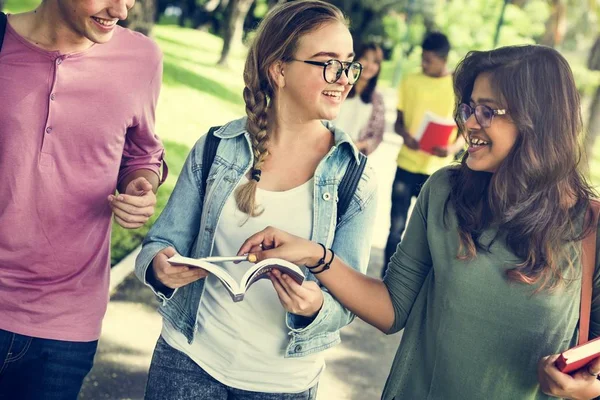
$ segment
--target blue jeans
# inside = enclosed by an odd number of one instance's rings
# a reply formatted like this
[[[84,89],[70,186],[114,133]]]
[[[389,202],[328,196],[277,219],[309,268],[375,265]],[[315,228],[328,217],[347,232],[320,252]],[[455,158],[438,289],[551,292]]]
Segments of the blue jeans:
[[[226,386],[213,378],[185,354],[171,347],[161,336],[158,340],[154,352],[149,373],[145,396],[145,400],[162,400],[166,399],[173,400],[316,400],[317,385],[304,392],[292,394],[280,393],[266,393],[246,391]]]
[[[389,234],[385,248],[383,268],[381,274],[382,280],[385,275],[390,260],[400,242],[406,226],[408,218],[408,213],[411,203],[413,197],[418,197],[420,193],[421,188],[430,175],[418,174],[414,173],[398,168],[397,169],[392,188],[390,228]]]
[[[0,329],[0,400],[76,400],[84,379],[92,367],[98,342],[73,342],[36,338],[13,333]]]

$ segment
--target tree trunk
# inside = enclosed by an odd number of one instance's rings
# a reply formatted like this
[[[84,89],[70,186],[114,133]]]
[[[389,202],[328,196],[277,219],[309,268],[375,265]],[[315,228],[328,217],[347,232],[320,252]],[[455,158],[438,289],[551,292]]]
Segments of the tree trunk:
[[[567,16],[565,0],[552,0],[551,10],[551,14],[545,25],[545,32],[541,39],[540,44],[552,47],[555,47],[561,43],[564,37],[566,31],[567,21]]]
[[[243,26],[245,18],[254,0],[231,0],[227,11],[223,37],[224,42],[221,56],[218,65],[227,66],[229,54],[232,48],[242,44],[243,33]]]
[[[120,25],[141,33],[145,35],[149,35],[155,21],[156,5],[156,0],[137,0],[134,7],[129,12],[127,20],[118,22]]]
[[[499,19],[497,25],[494,37],[493,46],[495,49],[498,45],[500,34],[501,29],[504,22],[506,8],[510,0],[504,0]]]
[[[0,11],[4,10],[3,9],[4,4],[4,0],[0,0]]]

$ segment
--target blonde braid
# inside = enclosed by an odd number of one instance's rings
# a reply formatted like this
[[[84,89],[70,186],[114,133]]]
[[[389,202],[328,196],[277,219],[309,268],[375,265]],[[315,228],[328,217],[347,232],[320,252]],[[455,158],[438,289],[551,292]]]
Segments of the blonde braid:
[[[252,174],[253,178],[247,183],[239,187],[235,193],[235,199],[239,210],[252,217],[259,216],[264,211],[257,206],[256,201],[256,190],[262,167],[269,153],[267,147],[268,142],[267,125],[268,122],[267,111],[269,104],[269,99],[260,84],[259,73],[250,72],[255,68],[256,53],[248,56],[248,60],[246,64],[246,72],[244,76],[246,84],[243,93],[244,100],[246,104],[246,112],[248,116],[247,125],[247,129],[250,135],[253,154],[253,169]],[[254,179],[254,175],[258,173],[258,179]]]

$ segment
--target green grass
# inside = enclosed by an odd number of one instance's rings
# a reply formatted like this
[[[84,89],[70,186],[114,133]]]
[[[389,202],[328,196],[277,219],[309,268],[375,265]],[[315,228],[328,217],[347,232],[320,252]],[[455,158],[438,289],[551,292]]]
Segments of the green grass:
[[[164,69],[163,86],[157,112],[157,132],[163,138],[186,144],[190,146],[213,125],[220,125],[244,115],[244,107],[242,92],[244,86],[242,75],[245,54],[242,48],[233,52],[230,57],[230,67],[226,68],[216,66],[222,46],[222,40],[216,36],[203,32],[170,25],[159,25],[154,28],[153,35],[164,53]]]
[[[7,13],[12,13],[12,14],[24,12],[32,10],[40,4],[41,0],[7,0],[5,3],[4,9],[3,11]]]

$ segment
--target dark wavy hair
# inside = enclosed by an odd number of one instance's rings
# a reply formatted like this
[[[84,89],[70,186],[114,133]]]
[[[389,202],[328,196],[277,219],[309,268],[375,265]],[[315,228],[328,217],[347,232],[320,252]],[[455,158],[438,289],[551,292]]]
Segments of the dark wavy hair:
[[[565,271],[561,266],[561,261],[567,260],[570,269],[574,268],[574,246],[592,227],[588,221],[581,232],[575,226],[575,220],[584,214],[594,193],[582,172],[584,156],[579,140],[582,129],[579,97],[571,70],[566,60],[555,49],[534,45],[505,47],[490,51],[471,51],[459,64],[455,72],[454,85],[457,103],[469,103],[476,78],[482,73],[488,73],[492,87],[502,101],[508,116],[516,126],[518,131],[516,142],[506,158],[494,173],[472,171],[467,167],[468,151],[464,154],[459,167],[450,170],[451,192],[445,207],[452,203],[458,220],[460,244],[458,259],[473,259],[478,251],[489,251],[492,243],[480,243],[481,234],[488,228],[498,228],[495,240],[501,238],[522,262],[507,270],[508,280],[539,285],[537,289],[553,289],[565,282]],[[458,106],[454,115],[461,134],[468,136],[466,128],[458,116]]]
[[[383,53],[381,49],[377,44],[373,43],[366,43],[361,45],[356,53],[355,60],[359,59],[368,51],[375,51],[378,56],[379,70],[375,76],[369,80],[366,86],[360,95],[360,97],[363,103],[368,104],[372,102],[372,98],[376,88],[377,83],[381,70],[381,64],[383,60]],[[351,89],[347,96],[349,98],[353,98],[356,94],[356,89],[354,84]]]

